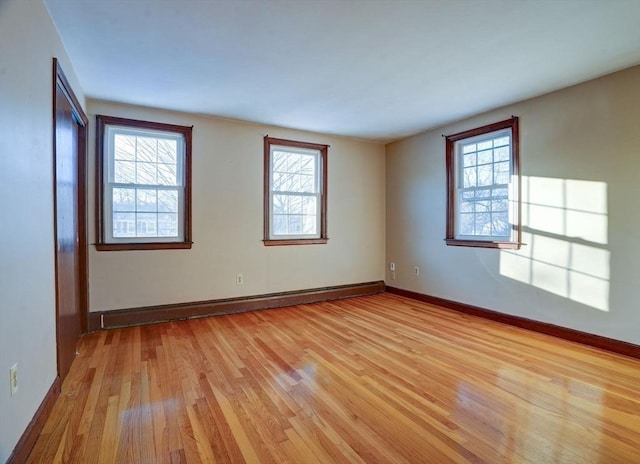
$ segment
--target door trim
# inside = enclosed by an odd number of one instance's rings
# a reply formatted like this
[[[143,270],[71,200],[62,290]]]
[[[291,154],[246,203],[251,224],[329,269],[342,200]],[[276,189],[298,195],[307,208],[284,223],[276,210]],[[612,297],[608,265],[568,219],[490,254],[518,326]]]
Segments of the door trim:
[[[78,238],[78,270],[80,287],[79,292],[79,299],[81,323],[81,332],[86,334],[88,326],[87,317],[89,300],[88,281],[87,200],[87,139],[88,119],[68,81],[57,58],[53,57],[53,132],[52,136],[53,142],[53,191],[54,225],[54,246],[57,246],[57,205],[56,182],[56,161],[57,157],[56,136],[57,117],[56,113],[57,93],[56,89],[60,88],[72,108],[73,116],[78,125],[78,206],[77,210]],[[59,317],[58,294],[57,250],[54,254],[56,299],[56,325]]]

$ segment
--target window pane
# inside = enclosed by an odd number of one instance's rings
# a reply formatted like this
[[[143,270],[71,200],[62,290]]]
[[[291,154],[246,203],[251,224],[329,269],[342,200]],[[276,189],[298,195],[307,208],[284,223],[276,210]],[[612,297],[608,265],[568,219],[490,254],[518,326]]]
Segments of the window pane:
[[[137,189],[136,210],[139,212],[153,212],[157,211],[157,191],[154,189]]]
[[[135,237],[136,233],[135,218],[135,213],[119,213],[117,212],[113,214],[113,237]]]
[[[492,140],[488,140],[488,141],[481,142],[477,144],[477,149],[478,151],[487,149],[492,148],[493,144],[493,142]]]
[[[287,212],[290,214],[303,214],[303,198],[305,197],[291,195],[289,197],[288,208]]]
[[[492,211],[497,212],[503,212],[501,211],[507,212],[508,210],[508,200],[506,199],[499,199],[497,200],[493,200],[492,203]]]
[[[497,213],[492,213],[492,235],[501,236],[510,236],[510,225],[508,219],[508,212],[501,212]]]
[[[472,202],[461,202],[460,207],[460,212],[463,213],[470,213],[474,212],[474,203]]]
[[[306,175],[315,176],[316,157],[312,155],[300,155],[300,173]]]
[[[286,160],[285,167],[286,165],[285,172],[295,173],[300,171],[300,156],[297,154],[293,154],[289,153],[286,158]]]
[[[492,150],[488,150],[484,151],[478,152],[478,164],[483,164],[492,163],[493,159]]]
[[[494,183],[499,184],[505,184],[509,183],[510,175],[509,162],[500,162],[495,164],[495,179]]]
[[[178,185],[177,178],[176,170],[177,166],[174,164],[158,164],[157,167],[157,183],[160,185],[172,185],[170,186]]]
[[[504,187],[499,187],[501,188],[495,188],[491,189],[492,191],[492,197],[495,199],[499,198],[503,198],[508,199],[508,188]]]
[[[162,139],[158,139],[158,163],[177,164],[177,140]]]
[[[160,237],[178,237],[178,213],[164,213],[162,214],[158,214],[158,226],[157,235]]]
[[[297,191],[296,184],[297,179],[295,174],[292,174],[288,172],[279,172],[273,171],[273,184],[271,188],[274,192],[293,192]]]
[[[286,152],[278,151],[274,151],[272,155],[272,164],[274,172],[286,172],[286,164],[288,155]]]
[[[273,218],[272,230],[274,235],[287,235],[287,217],[289,217],[285,215],[281,215],[275,214]]]
[[[114,134],[114,160],[120,160],[135,161],[135,136],[128,136],[121,134]]]
[[[463,187],[465,188],[474,187],[477,185],[476,182],[476,170],[475,166],[470,168],[465,168],[463,172],[464,179],[463,180]]]
[[[157,138],[141,137],[137,137],[137,145],[136,160],[140,162],[157,162]]]
[[[460,214],[460,235],[474,235],[474,214]]]
[[[280,173],[274,171],[272,175],[272,191],[286,191],[286,189],[284,188],[287,176],[287,174]]]
[[[302,235],[302,221],[303,215],[293,215],[288,217],[288,234],[293,235]]]
[[[135,183],[135,177],[136,163],[127,161],[120,161],[116,160],[114,163],[114,183]]]
[[[477,213],[475,216],[475,235],[491,235],[491,215],[487,213]]]
[[[277,195],[273,195],[273,214],[286,214],[288,210],[288,195],[279,195],[275,194]]]
[[[493,164],[489,164],[485,165],[479,165],[477,168],[477,186],[490,186],[493,182]]]
[[[505,146],[494,150],[495,162],[501,161],[508,161],[510,156],[510,150],[509,146]]]
[[[313,215],[315,216],[317,212],[317,201],[316,197],[304,197],[302,205],[302,210],[303,214],[309,215]]]
[[[141,184],[157,184],[156,167],[157,165],[153,163],[137,162],[136,183]]]
[[[157,236],[157,214],[153,213],[138,213],[136,216],[136,228],[137,236],[142,237],[152,237]]]
[[[304,174],[299,176],[300,188],[299,192],[311,193],[315,193],[316,191],[314,175],[304,175]]]
[[[286,189],[291,192],[299,192],[301,191],[300,184],[300,176],[297,174],[287,174]]]
[[[305,215],[304,217],[303,215],[303,233],[306,234],[316,234],[317,232],[316,226],[317,222],[317,218],[314,214],[313,216],[309,215]]]
[[[479,213],[488,212],[490,211],[490,207],[491,203],[490,201],[477,201],[475,204],[475,211]]]
[[[505,145],[509,145],[510,141],[510,137],[508,136],[504,136],[506,137],[502,137],[495,139],[494,140],[494,147],[497,147]]]
[[[273,177],[273,184],[272,189],[273,191],[288,192],[300,192],[300,176],[296,174],[289,173],[283,172],[274,172]]]
[[[468,153],[475,152],[476,150],[476,144],[465,144],[467,145],[463,145],[462,152],[464,153]]]
[[[464,167],[466,167],[473,166],[477,164],[476,157],[477,156],[475,152],[474,153],[466,154],[463,157],[463,163]]]
[[[174,190],[158,190],[158,212],[169,212],[178,213],[178,192]]]
[[[135,189],[123,188],[114,188],[112,192],[112,205],[113,211],[124,212],[135,212]]]

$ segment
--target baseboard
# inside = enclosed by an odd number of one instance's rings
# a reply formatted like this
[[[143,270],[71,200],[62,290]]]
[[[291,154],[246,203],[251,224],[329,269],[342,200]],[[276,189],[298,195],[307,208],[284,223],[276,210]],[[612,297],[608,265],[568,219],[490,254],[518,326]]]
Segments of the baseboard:
[[[109,311],[93,312],[89,313],[89,330],[93,331],[101,328],[110,328],[148,324],[201,317],[228,314],[304,304],[383,293],[385,286],[383,281],[372,282],[278,293],[234,298],[133,308]]]
[[[553,336],[567,340],[602,349],[631,357],[640,359],[640,346],[630,343],[551,324],[516,316],[506,314],[495,311],[446,299],[407,290],[386,286],[385,292],[402,296],[448,309],[472,315]]]
[[[26,462],[37,440],[37,439],[45,424],[61,391],[61,385],[60,378],[56,377],[32,419],[26,428],[8,459],[7,464],[18,464]]]

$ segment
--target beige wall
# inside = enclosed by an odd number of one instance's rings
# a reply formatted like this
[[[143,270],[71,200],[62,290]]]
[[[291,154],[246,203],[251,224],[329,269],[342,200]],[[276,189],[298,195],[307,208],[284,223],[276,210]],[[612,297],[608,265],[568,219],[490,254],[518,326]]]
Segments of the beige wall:
[[[193,126],[193,246],[191,250],[90,252],[90,298],[92,311],[206,300],[380,280],[384,279],[384,232],[385,204],[384,181],[384,145],[220,119],[89,100],[88,105],[91,121],[99,114]],[[329,144],[328,229],[329,241],[327,245],[265,247],[262,243],[263,219],[263,136],[271,136]],[[244,275],[244,285],[235,285],[238,272]],[[90,147],[90,159],[94,158],[94,143]]]
[[[84,103],[84,97],[48,12],[41,0],[0,0],[0,198],[3,218],[0,222],[0,462],[5,462],[56,377],[53,203],[52,106],[52,57],[56,56],[79,99]],[[8,371],[14,363],[18,363],[19,389],[12,398],[9,394]]]
[[[640,66],[414,136],[387,146],[386,165],[387,191],[386,257],[397,264],[396,280],[392,280],[387,266],[386,283],[390,285],[625,341],[640,344],[640,207]],[[442,136],[505,119],[512,115],[520,116],[521,167],[523,175],[523,226],[525,246],[518,252],[444,246],[446,197],[444,140]],[[419,277],[413,274],[414,265],[422,268]]]

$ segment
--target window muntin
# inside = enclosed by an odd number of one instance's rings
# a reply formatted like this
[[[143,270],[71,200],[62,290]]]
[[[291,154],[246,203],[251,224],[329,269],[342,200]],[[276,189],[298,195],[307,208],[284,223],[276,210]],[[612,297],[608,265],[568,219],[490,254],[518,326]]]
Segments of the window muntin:
[[[326,166],[327,146],[265,137],[265,245],[279,244],[284,245],[295,244],[326,243]]]
[[[169,125],[102,116],[98,116],[98,149],[100,161],[100,235],[97,249],[120,249],[113,246],[126,245],[125,249],[148,248],[179,248],[190,247],[190,155],[191,127]]]
[[[514,248],[519,246],[520,236],[518,190],[518,134],[517,117],[512,119],[447,137],[448,202],[447,245],[459,245]]]

